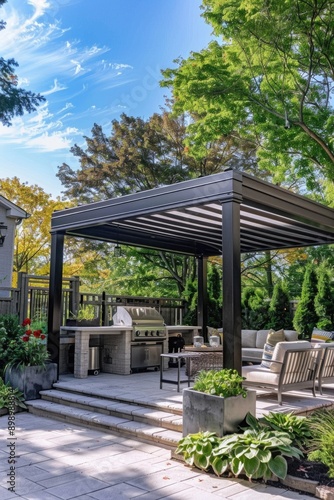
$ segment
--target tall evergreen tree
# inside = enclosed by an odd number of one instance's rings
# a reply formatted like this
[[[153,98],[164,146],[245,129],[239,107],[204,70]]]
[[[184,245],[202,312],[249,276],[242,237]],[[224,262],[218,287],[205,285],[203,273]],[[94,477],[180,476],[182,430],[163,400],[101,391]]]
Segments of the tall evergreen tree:
[[[319,272],[318,283],[318,290],[317,294],[315,298],[315,309],[319,317],[319,320],[317,324],[318,328],[330,331],[334,330],[334,295],[327,270],[326,270],[323,265]]]
[[[302,338],[305,338],[310,336],[319,319],[318,315],[315,309],[315,298],[317,294],[317,276],[313,265],[309,264],[306,268],[303,281],[301,297],[297,307],[293,321],[294,329],[300,333]]]
[[[269,309],[270,321],[270,327],[276,330],[281,329],[292,329],[292,318],[290,310],[290,303],[288,294],[280,281],[274,285],[273,295],[271,300]]]

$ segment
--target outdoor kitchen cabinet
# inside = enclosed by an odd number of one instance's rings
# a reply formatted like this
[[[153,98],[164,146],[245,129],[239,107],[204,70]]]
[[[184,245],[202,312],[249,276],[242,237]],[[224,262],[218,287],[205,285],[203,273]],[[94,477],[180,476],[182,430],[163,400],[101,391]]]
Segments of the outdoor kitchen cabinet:
[[[154,368],[158,369],[160,366],[160,356],[163,351],[163,346],[162,342],[160,343],[149,343],[139,344],[141,343],[131,345],[131,371],[141,369],[150,368]]]

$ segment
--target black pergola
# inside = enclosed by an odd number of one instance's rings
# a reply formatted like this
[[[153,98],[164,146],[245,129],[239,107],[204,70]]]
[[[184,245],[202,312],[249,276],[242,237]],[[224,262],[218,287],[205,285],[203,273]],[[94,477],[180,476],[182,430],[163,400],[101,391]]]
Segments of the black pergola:
[[[197,256],[198,262],[198,323],[205,331],[207,326],[206,301],[206,279],[207,257],[221,255],[223,264],[223,359],[224,367],[241,370],[241,302],[240,253],[318,245],[334,243],[334,210],[301,196],[238,171],[229,170],[222,173],[136,193],[129,195],[54,212],[51,223],[52,246],[51,253],[49,321],[49,347],[53,361],[59,362],[59,332],[61,324],[61,297],[64,236],[73,236]]]

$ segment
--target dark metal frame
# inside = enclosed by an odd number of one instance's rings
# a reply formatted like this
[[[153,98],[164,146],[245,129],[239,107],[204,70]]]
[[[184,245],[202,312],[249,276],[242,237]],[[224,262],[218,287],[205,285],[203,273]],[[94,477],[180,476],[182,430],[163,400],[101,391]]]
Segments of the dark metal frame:
[[[51,251],[49,328],[49,344],[54,362],[58,360],[61,295],[64,236],[74,236],[186,254],[195,255],[199,263],[199,324],[206,330],[206,261],[209,256],[223,255],[223,295],[224,367],[241,370],[241,306],[240,253],[318,245],[334,243],[334,210],[301,196],[241,172],[229,170],[222,173],[86,205],[54,212],[51,223],[52,244]]]

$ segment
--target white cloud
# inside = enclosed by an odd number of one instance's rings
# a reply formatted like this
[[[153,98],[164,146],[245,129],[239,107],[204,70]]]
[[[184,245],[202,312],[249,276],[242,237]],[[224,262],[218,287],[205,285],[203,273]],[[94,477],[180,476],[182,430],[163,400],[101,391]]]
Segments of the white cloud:
[[[57,79],[56,80],[55,78],[54,83],[51,89],[47,91],[43,91],[42,94],[45,96],[52,94],[59,91],[66,90],[67,88],[66,86],[59,83]]]
[[[91,128],[93,121],[93,108],[95,117],[110,117],[114,110],[112,106],[105,107],[93,106],[94,92],[99,93],[116,86],[123,85],[131,81],[128,74],[133,68],[126,64],[116,63],[107,59],[108,47],[94,45],[87,47],[81,41],[70,37],[71,32],[70,28],[62,26],[60,22],[52,18],[60,1],[69,3],[76,0],[12,0],[1,8],[1,19],[6,20],[6,28],[0,32],[0,55],[6,58],[13,58],[19,62],[17,73],[19,83],[22,87],[35,92],[41,92],[48,100],[33,113],[14,118],[11,128],[0,126],[0,145],[14,144],[18,147],[42,151],[64,151],[68,149]],[[75,108],[75,113],[67,112],[70,108]],[[80,122],[80,130],[75,125]]]

